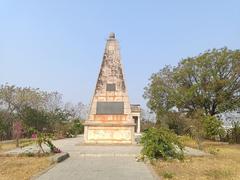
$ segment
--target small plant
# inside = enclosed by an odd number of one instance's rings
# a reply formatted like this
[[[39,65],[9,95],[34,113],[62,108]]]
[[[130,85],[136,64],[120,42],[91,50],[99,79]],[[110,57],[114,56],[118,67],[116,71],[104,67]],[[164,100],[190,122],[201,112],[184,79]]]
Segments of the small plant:
[[[208,152],[213,155],[217,155],[220,150],[217,148],[213,147],[209,147]]]
[[[47,145],[50,149],[51,152],[54,153],[61,153],[61,150],[58,148],[51,142],[52,136],[51,134],[43,133],[39,133],[37,136],[37,140],[36,140],[38,145],[42,151],[44,153],[45,153],[43,148],[42,146],[43,144]]]
[[[24,152],[17,155],[20,157],[35,157],[35,154],[32,152]]]
[[[143,146],[141,153],[151,159],[156,159],[163,158],[164,160],[177,158],[178,159],[183,159],[183,146],[176,134],[175,134],[169,130],[164,128],[149,128],[143,135],[142,140],[141,138],[141,143]]]
[[[164,172],[163,175],[164,178],[167,179],[172,179],[174,175],[173,173],[169,172]]]
[[[34,157],[35,155],[33,154],[35,153],[29,152],[25,154],[27,157]]]

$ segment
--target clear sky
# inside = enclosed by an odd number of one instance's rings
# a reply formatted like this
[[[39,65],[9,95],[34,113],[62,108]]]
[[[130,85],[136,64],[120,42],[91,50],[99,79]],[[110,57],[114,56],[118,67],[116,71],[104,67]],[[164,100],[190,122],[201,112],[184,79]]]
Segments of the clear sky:
[[[94,90],[102,58],[106,40],[110,31],[115,33],[121,47],[122,62],[124,66],[124,70],[131,103],[139,103],[145,106],[145,102],[142,97],[145,87],[151,74],[168,64],[175,65],[183,58],[196,55],[210,48],[220,48],[226,46],[232,49],[239,49],[240,45],[240,0],[234,0],[174,0],[126,0],[112,1],[88,0],[84,1],[78,0],[0,0],[0,84],[8,83],[20,86],[29,86],[49,91],[57,91],[63,94],[64,101],[89,103]]]

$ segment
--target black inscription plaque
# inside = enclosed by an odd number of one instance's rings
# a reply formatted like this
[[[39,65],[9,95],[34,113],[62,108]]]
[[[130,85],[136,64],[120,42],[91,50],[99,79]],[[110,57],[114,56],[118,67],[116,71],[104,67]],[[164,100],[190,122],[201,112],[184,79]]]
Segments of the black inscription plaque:
[[[124,114],[124,102],[97,102],[97,110],[96,114],[103,115],[119,115]]]
[[[106,90],[109,91],[116,91],[116,85],[114,84],[107,84]]]

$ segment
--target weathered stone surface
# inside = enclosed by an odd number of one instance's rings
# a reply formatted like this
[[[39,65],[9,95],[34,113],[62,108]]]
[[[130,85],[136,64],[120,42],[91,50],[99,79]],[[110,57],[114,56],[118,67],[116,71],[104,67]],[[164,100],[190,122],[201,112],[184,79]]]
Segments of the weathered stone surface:
[[[91,105],[90,113],[89,118],[85,123],[85,130],[84,137],[85,143],[134,143],[134,122],[131,115],[131,110],[128,96],[124,79],[123,71],[121,61],[119,46],[118,42],[115,38],[115,34],[111,33],[107,41],[104,53],[103,60],[97,82],[95,91]]]
[[[94,143],[131,143],[132,141],[132,132],[131,128],[127,127],[89,127],[88,132],[88,141]]]

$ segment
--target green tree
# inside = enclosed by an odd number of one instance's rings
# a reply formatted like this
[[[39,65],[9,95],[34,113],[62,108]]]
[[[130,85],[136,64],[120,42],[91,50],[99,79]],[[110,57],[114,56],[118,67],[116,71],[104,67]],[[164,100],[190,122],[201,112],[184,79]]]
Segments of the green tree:
[[[158,73],[153,74],[148,85],[145,89],[144,98],[148,99],[148,107],[157,114],[157,120],[160,120],[163,113],[170,111],[175,107],[180,113],[191,114],[198,110],[203,111],[205,115],[214,115],[222,112],[234,110],[240,106],[240,50],[235,50],[233,51],[226,48],[218,49],[209,50],[195,57],[191,57],[183,60],[179,63],[177,67],[173,67],[167,66],[159,71]]]
[[[27,87],[21,88],[23,87],[17,87],[13,85],[4,84],[6,85],[1,85],[0,90],[0,98],[1,108],[6,110],[7,112],[11,114],[15,113],[16,114],[20,113],[22,109],[26,107],[30,107],[36,109],[42,109],[44,105],[45,98],[43,94],[43,92],[38,89]]]
[[[10,116],[12,116],[10,114],[5,111],[0,111],[0,140],[4,140],[9,138],[7,137],[10,137],[12,134],[12,130],[11,132],[12,128],[11,123],[7,120],[10,119],[14,119],[9,117]]]
[[[41,132],[44,128],[49,128],[50,125],[49,118],[48,114],[42,110],[37,110],[30,107],[26,107],[21,111],[22,117],[22,118],[24,125],[28,128],[26,129],[32,128],[36,129],[36,130]]]

